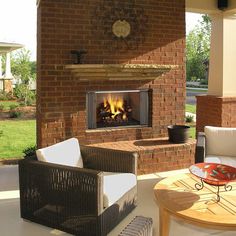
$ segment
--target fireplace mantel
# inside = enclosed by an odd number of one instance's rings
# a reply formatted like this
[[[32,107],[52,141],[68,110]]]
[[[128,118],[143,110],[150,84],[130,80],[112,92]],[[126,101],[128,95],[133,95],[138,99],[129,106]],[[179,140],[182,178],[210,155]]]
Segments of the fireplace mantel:
[[[75,77],[81,80],[153,80],[159,78],[163,74],[168,72],[172,69],[176,69],[179,67],[176,65],[169,65],[147,64],[75,64],[71,65],[66,65],[65,68],[71,70]]]

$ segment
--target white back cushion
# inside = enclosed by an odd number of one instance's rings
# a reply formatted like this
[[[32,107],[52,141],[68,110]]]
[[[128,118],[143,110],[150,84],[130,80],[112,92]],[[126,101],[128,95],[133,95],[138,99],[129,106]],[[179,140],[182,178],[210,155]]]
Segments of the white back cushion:
[[[236,128],[225,128],[221,127],[205,126],[204,130],[206,137],[206,154],[209,155],[230,156],[236,157]]]
[[[76,138],[72,138],[45,148],[39,149],[36,152],[37,157],[39,161],[54,163],[64,165],[73,166],[83,168],[83,163],[81,155],[79,143],[77,139]]]

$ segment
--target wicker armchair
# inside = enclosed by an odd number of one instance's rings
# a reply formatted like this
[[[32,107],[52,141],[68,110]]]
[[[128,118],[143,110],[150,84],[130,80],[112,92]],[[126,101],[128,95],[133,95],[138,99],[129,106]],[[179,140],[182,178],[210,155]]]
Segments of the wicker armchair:
[[[195,163],[198,163],[205,162],[205,158],[206,140],[205,133],[203,132],[199,132],[197,135],[197,141],[195,155]]]
[[[136,174],[137,154],[123,151],[117,151],[85,146],[81,146],[81,152],[84,164],[84,168],[71,167],[67,166],[33,160],[23,160],[19,162],[20,197],[21,217],[28,220],[54,228],[76,235],[87,236],[94,236],[107,235],[109,231],[115,227],[118,223],[136,207],[137,197],[137,190],[136,186],[131,189],[123,195],[120,199],[110,206],[106,208],[103,207],[103,171],[128,173],[132,173]]]

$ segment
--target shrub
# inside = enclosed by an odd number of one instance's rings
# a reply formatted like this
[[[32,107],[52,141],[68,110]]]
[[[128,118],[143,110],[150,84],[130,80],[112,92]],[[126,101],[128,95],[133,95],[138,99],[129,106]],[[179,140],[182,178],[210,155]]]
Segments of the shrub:
[[[187,115],[185,118],[186,122],[189,123],[193,122],[194,121],[194,117],[191,115]]]
[[[197,77],[196,76],[192,76],[190,81],[194,82],[197,81]]]
[[[198,88],[206,88],[207,90],[208,86],[209,85],[194,85],[188,84],[187,87]]]
[[[30,160],[34,160],[38,159],[36,157],[36,150],[37,148],[35,144],[34,146],[30,146],[26,148],[23,150],[24,156],[25,159]]]
[[[11,112],[12,111],[15,110],[18,106],[19,105],[13,104],[12,103],[9,107]]]
[[[200,82],[201,85],[208,85],[208,80],[206,79],[202,80]]]
[[[9,115],[10,118],[20,118],[22,114],[22,112],[18,111],[11,111]]]
[[[36,97],[35,92],[31,91],[26,84],[20,84],[19,86],[18,84],[14,90],[14,93],[17,98],[22,102],[20,103],[24,103],[24,105],[31,105],[35,103],[36,99]]]
[[[12,92],[5,93],[7,92],[4,91],[0,91],[0,100],[6,101],[7,100],[14,100],[15,99],[12,93]]]
[[[19,104],[20,107],[24,107],[25,105],[26,104],[22,101],[20,101]]]
[[[0,138],[3,134],[3,131],[1,129],[0,132]]]
[[[22,114],[22,112],[15,109],[19,106],[16,104],[12,104],[9,106],[10,110],[9,117],[12,118],[20,118]]]
[[[2,104],[0,104],[0,111],[3,111],[4,109],[4,105]]]
[[[29,106],[30,106],[36,103],[36,97],[34,92],[30,91],[30,95],[29,93],[28,97],[26,101],[26,105]]]

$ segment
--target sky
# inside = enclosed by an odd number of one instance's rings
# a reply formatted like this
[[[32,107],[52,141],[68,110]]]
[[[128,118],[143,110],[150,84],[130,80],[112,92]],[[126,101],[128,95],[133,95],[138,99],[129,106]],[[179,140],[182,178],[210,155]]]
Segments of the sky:
[[[201,14],[191,13],[186,13],[186,32],[187,34],[194,28],[196,24],[198,24],[201,19]]]
[[[6,42],[19,43],[25,45],[26,49],[31,50],[31,60],[36,60],[36,8],[37,10],[36,4],[36,0],[0,0],[0,42]]]
[[[6,42],[19,43],[24,45],[26,49],[31,50],[31,60],[36,61],[36,15],[37,9],[36,4],[36,0],[0,0],[0,42]],[[186,15],[186,31],[187,33],[194,28],[194,27],[198,22],[200,18],[200,14],[188,13]]]

